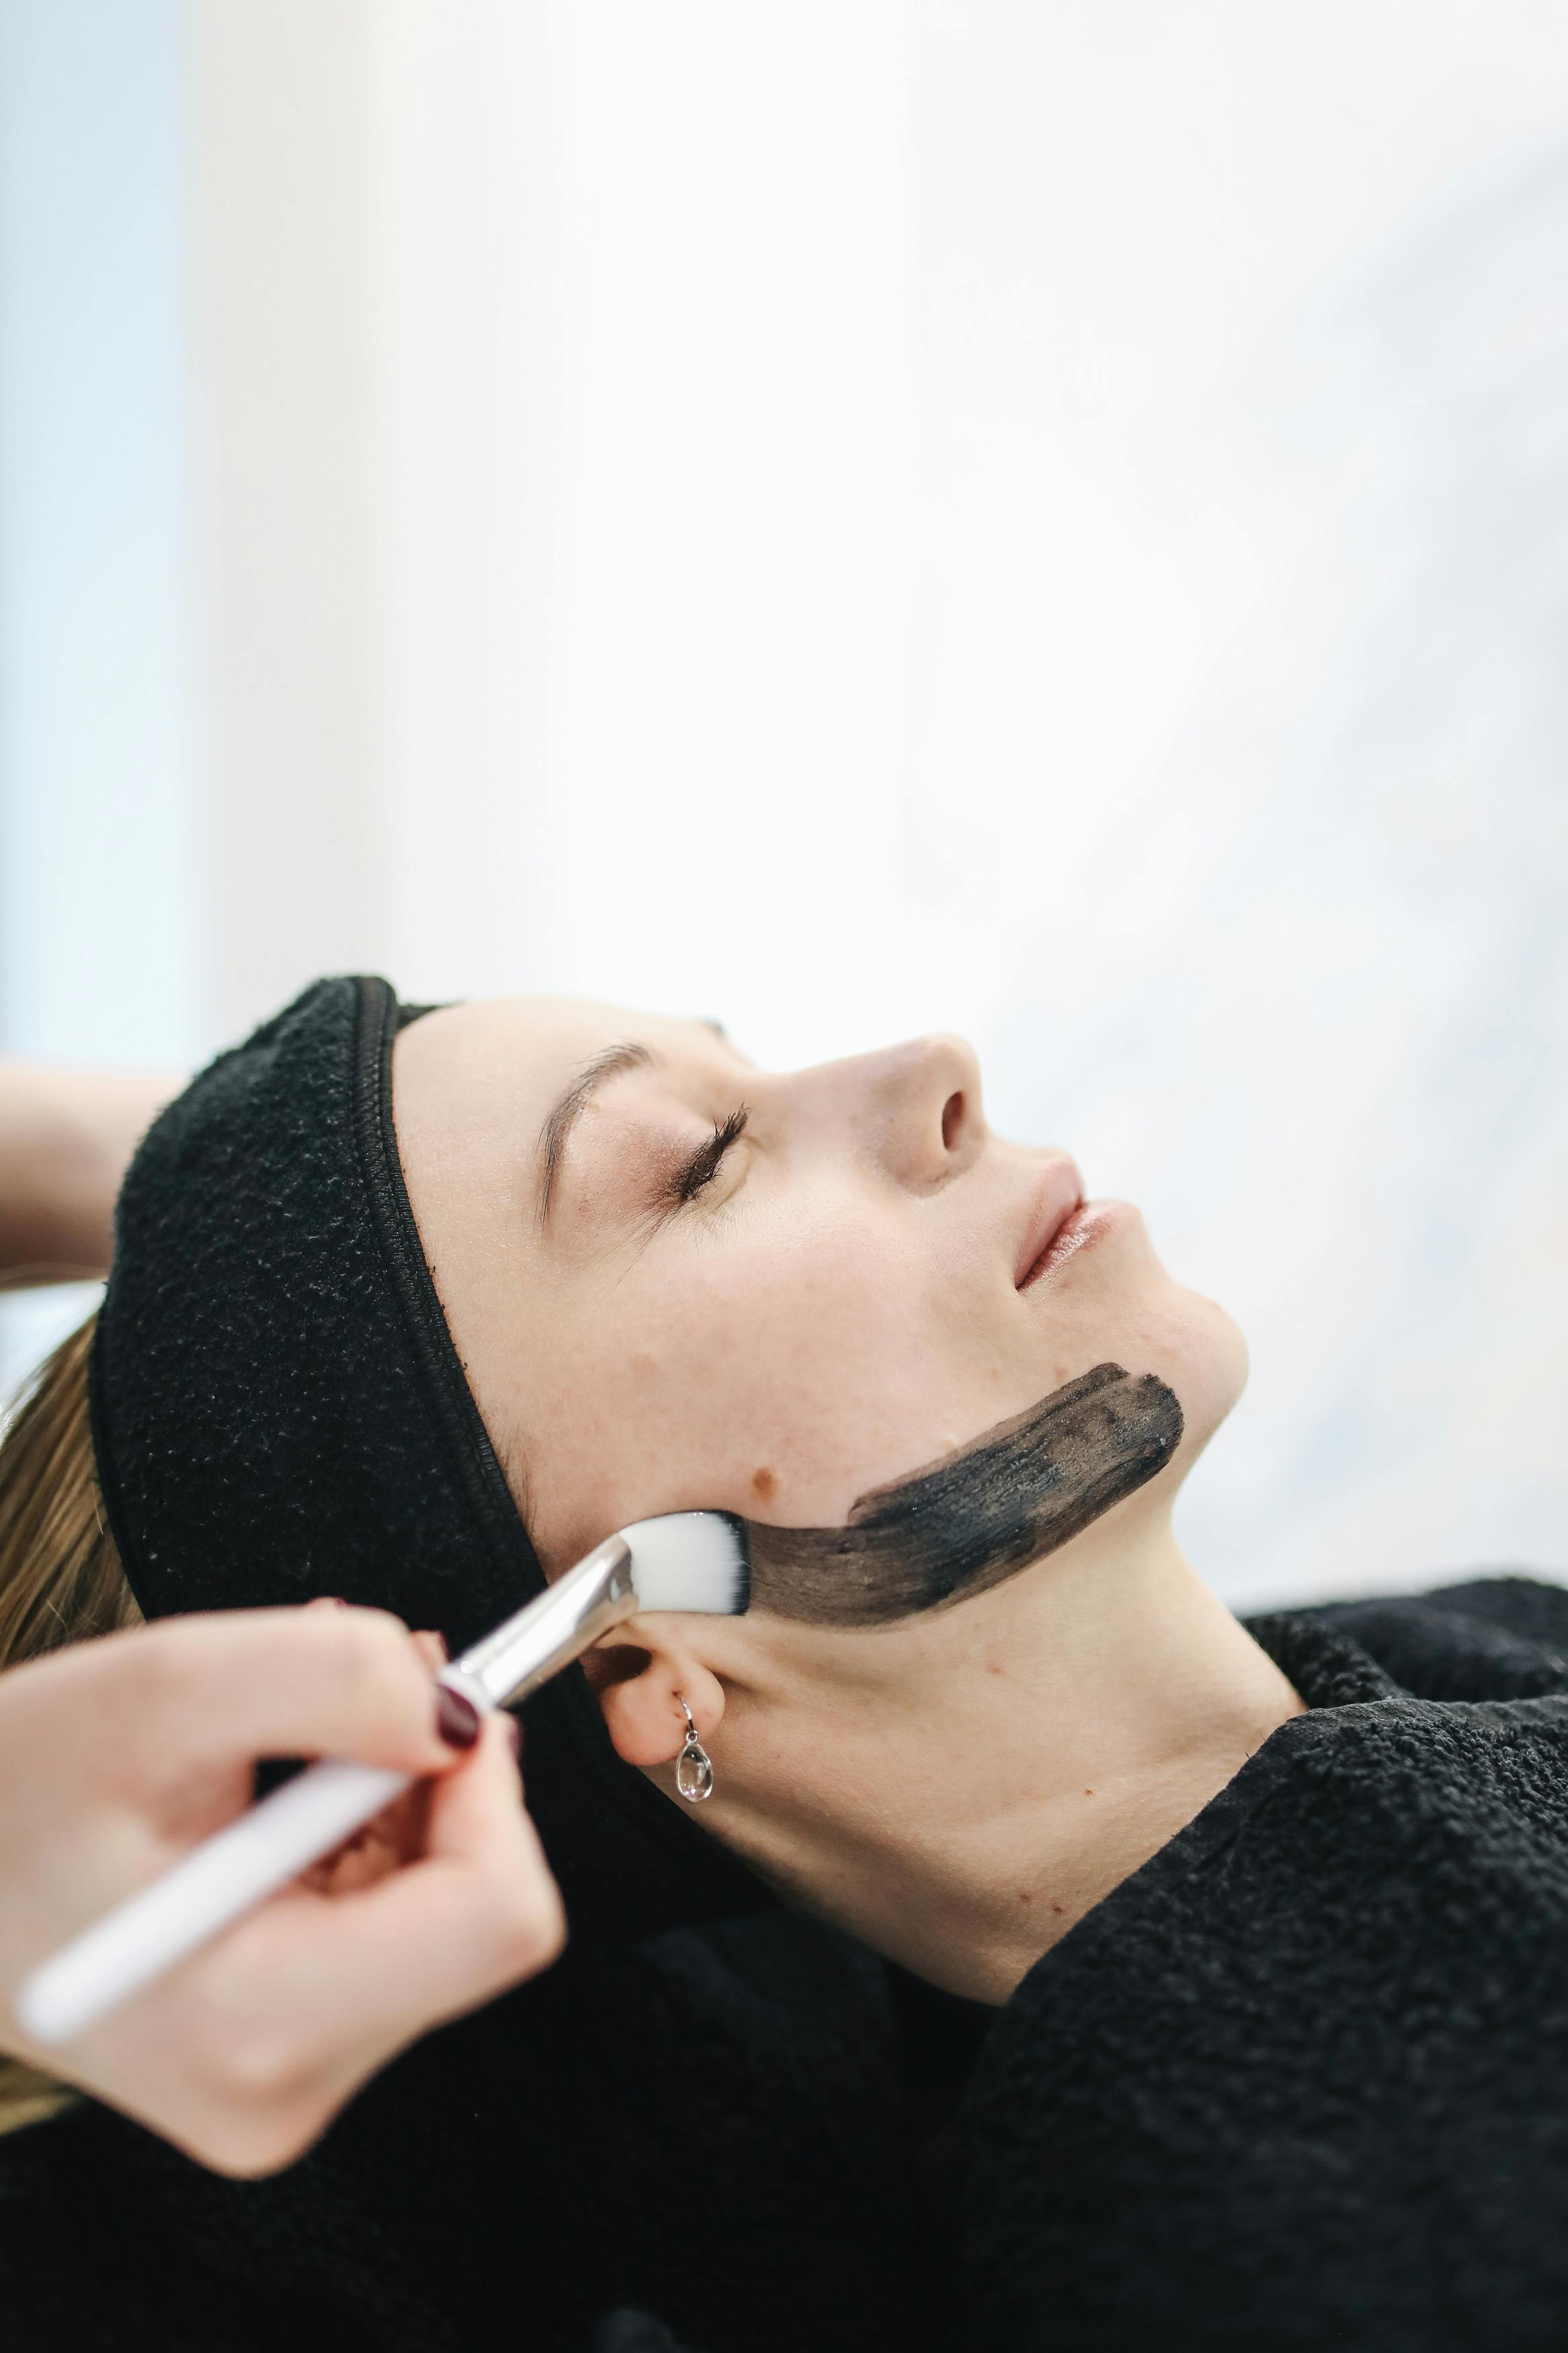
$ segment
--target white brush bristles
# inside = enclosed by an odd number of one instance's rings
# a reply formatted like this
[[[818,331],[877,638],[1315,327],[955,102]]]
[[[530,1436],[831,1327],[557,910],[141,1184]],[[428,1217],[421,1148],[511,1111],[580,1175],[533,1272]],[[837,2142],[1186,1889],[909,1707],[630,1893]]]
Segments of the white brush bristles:
[[[640,1609],[734,1615],[743,1613],[749,1601],[750,1573],[749,1556],[743,1525],[729,1514],[710,1510],[665,1514],[632,1524],[620,1532],[632,1552],[632,1575]]]

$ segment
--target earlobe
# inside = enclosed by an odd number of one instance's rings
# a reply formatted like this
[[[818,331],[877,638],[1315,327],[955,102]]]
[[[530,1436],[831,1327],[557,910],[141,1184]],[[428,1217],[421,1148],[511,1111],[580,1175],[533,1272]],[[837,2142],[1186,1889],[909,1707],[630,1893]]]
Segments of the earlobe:
[[[625,1762],[645,1767],[673,1762],[686,1742],[688,1728],[682,1696],[695,1724],[699,1739],[706,1744],[716,1729],[724,1713],[724,1690],[717,1677],[689,1652],[659,1649],[645,1652],[640,1671],[604,1685],[598,1694],[613,1746]]]

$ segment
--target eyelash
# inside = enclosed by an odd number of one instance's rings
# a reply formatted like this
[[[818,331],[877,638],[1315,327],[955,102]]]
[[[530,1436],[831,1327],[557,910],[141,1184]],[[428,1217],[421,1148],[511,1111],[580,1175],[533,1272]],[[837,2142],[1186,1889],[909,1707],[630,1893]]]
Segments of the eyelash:
[[[727,1154],[746,1129],[749,1117],[748,1107],[742,1105],[723,1122],[715,1124],[713,1134],[674,1175],[668,1188],[668,1198],[677,1206],[686,1206],[695,1199],[717,1175]]]

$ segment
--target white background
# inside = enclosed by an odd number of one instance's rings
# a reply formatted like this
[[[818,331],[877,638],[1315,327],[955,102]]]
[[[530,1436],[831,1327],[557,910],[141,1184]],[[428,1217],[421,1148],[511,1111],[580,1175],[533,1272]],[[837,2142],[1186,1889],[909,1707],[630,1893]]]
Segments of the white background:
[[[976,1039],[999,1125],[1073,1148],[1094,1186],[1142,1202],[1168,1263],[1235,1309],[1255,1345],[1253,1389],[1189,1487],[1184,1533],[1223,1592],[1247,1603],[1521,1562],[1568,1568],[1568,16],[1534,0],[0,0],[0,1024],[12,1048],[88,1058],[197,1058],[324,968],[385,968],[410,996],[557,987],[721,1016],[763,1060],[809,1060],[935,1024]],[[11,1372],[43,1332],[8,1311]]]

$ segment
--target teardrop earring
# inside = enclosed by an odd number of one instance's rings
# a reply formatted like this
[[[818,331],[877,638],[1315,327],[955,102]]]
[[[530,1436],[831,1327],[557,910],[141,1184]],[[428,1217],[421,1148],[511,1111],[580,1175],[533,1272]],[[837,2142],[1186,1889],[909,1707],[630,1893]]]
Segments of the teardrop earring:
[[[683,1695],[678,1693],[676,1696],[686,1720],[687,1736],[676,1762],[676,1784],[679,1794],[690,1803],[703,1802],[712,1795],[714,1784],[713,1767],[710,1757],[698,1738],[694,1718]]]

